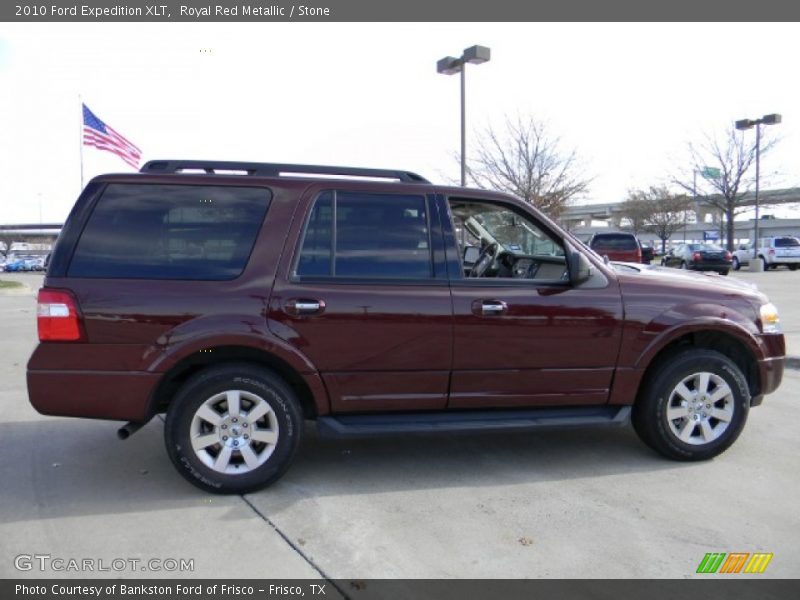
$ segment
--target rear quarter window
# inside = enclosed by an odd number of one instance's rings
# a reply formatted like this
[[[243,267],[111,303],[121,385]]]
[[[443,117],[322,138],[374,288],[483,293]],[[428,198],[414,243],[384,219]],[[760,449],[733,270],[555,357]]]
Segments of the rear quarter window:
[[[267,189],[246,187],[132,184],[109,184],[99,199],[81,235],[68,271],[69,277],[210,280],[227,280],[236,278],[244,269],[267,210],[272,195]]]

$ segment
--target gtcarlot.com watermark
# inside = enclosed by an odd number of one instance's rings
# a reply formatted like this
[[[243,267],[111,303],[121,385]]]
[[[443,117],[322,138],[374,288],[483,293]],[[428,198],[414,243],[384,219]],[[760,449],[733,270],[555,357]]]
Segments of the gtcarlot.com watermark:
[[[147,559],[118,557],[109,559],[97,558],[82,558],[53,556],[49,554],[19,554],[14,559],[14,567],[19,571],[62,572],[74,572],[78,573],[89,572],[194,572],[194,559],[176,558],[151,558]]]

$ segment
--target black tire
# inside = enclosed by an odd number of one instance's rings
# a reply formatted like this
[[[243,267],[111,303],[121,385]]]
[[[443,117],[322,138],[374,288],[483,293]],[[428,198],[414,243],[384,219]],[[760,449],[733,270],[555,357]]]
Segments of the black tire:
[[[727,276],[729,274],[729,270],[721,270],[720,269],[719,274],[723,276]]]
[[[786,266],[788,266],[789,270],[794,271],[798,269],[798,265],[796,264],[790,264]]]
[[[716,351],[703,349],[691,349],[665,358],[644,386],[633,408],[632,422],[637,433],[644,443],[667,458],[682,461],[696,461],[710,459],[725,451],[738,437],[746,423],[750,402],[750,393],[746,380],[737,365],[727,357]],[[693,374],[708,373],[726,384],[730,392],[726,399],[722,399],[711,405],[713,409],[730,410],[731,414],[727,421],[711,418],[705,420],[712,431],[720,427],[717,437],[705,443],[698,439],[703,432],[702,415],[697,414],[699,421],[694,421],[689,411],[686,416],[670,420],[667,416],[667,408],[672,405],[675,411],[683,411],[682,407],[674,404],[682,399],[675,388]],[[691,441],[681,440],[677,430],[682,425],[686,426]],[[713,388],[724,392],[724,385]]]
[[[191,483],[206,491],[223,494],[243,494],[263,488],[279,479],[288,468],[300,444],[303,432],[303,415],[298,401],[290,386],[273,372],[248,363],[232,363],[206,369],[191,378],[181,387],[168,409],[165,425],[165,442],[168,454],[179,473]],[[220,398],[214,406],[227,407],[213,410],[220,416],[229,415],[214,426],[196,413],[215,398]],[[219,441],[196,452],[192,445],[193,429],[195,439],[201,434],[220,437],[227,432],[226,442]],[[222,397],[228,391],[235,392],[241,407],[248,410],[230,411],[226,400]],[[222,472],[206,462],[219,457],[224,449],[230,458],[224,461],[228,472]],[[260,420],[245,424],[249,413],[255,416],[257,406],[264,411],[262,401],[270,408]],[[277,436],[277,441],[271,443],[255,441],[256,433]],[[254,467],[247,465],[243,453],[246,445],[248,454],[263,462]],[[231,417],[226,411],[233,412],[238,417]],[[238,425],[227,424],[232,418]],[[247,431],[253,432],[252,439],[247,435]]]
[[[737,271],[740,270],[741,266],[739,261],[737,257],[735,255],[732,260],[732,266],[733,270]]]

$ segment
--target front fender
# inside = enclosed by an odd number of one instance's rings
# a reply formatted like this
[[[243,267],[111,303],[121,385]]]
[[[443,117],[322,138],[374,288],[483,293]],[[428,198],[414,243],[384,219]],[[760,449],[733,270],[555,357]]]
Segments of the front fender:
[[[755,360],[760,360],[764,357],[763,344],[753,333],[736,323],[718,318],[704,318],[674,326],[662,331],[656,335],[644,349],[634,363],[633,368],[638,369],[646,368],[659,352],[673,342],[688,334],[701,331],[705,331],[730,335],[745,345],[749,352],[754,356]]]
[[[746,327],[737,322],[718,317],[698,317],[693,319],[665,326],[654,321],[651,327],[642,332],[643,335],[650,335],[650,339],[641,349],[630,366],[619,366],[616,370],[609,401],[613,405],[628,405],[633,403],[640,388],[646,370],[658,354],[672,343],[689,334],[697,332],[710,332],[727,334],[743,344],[758,362],[765,354],[763,341]]]

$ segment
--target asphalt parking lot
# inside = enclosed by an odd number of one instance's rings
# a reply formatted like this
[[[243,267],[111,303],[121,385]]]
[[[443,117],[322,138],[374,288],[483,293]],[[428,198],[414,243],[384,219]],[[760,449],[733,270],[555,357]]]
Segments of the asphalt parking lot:
[[[799,451],[797,429],[797,399],[800,394],[800,371],[788,370],[781,389],[753,412],[739,441],[721,457],[707,463],[681,464],[664,460],[645,448],[630,429],[558,431],[476,436],[427,436],[350,441],[320,439],[309,424],[304,446],[287,475],[270,489],[240,497],[210,496],[192,487],[174,472],[162,444],[163,423],[156,419],[126,442],[116,439],[117,423],[42,417],[27,403],[24,365],[36,341],[34,291],[41,282],[41,274],[2,274],[29,285],[20,293],[0,293],[0,328],[3,350],[0,365],[0,439],[4,445],[0,458],[0,577],[54,577],[355,578],[691,578],[706,552],[770,552],[775,555],[762,577],[794,578],[800,575]],[[33,554],[101,561],[107,566],[115,559],[194,560],[194,572],[125,570],[110,572],[17,571],[15,557]],[[800,272],[736,273],[760,286],[779,307],[791,354],[800,355],[800,310],[795,299]]]

